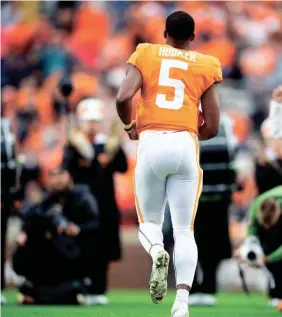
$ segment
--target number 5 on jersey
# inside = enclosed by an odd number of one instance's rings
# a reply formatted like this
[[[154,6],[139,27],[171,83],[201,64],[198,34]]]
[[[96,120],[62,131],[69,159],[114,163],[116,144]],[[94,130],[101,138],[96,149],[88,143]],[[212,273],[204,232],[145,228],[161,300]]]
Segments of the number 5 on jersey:
[[[188,63],[181,61],[177,60],[163,59],[161,63],[159,79],[158,86],[172,87],[175,89],[174,98],[173,100],[169,101],[166,98],[166,94],[157,94],[156,101],[157,106],[161,108],[177,110],[183,106],[184,98],[184,93],[185,85],[182,81],[178,79],[174,79],[169,77],[169,73],[171,68],[176,68],[184,70],[188,70]]]

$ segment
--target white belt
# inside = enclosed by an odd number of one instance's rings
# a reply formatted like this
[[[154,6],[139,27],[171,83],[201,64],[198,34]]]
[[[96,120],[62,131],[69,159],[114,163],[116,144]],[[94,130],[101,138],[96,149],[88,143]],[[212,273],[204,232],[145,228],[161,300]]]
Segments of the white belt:
[[[169,133],[175,132],[177,131],[165,130],[145,130],[140,133],[140,135],[139,139],[141,140],[145,138],[153,136],[158,135]]]
[[[146,130],[141,132],[139,138],[140,140],[157,135],[167,134],[174,133],[188,133],[196,137],[197,137],[196,134],[188,131],[169,130],[168,130]]]

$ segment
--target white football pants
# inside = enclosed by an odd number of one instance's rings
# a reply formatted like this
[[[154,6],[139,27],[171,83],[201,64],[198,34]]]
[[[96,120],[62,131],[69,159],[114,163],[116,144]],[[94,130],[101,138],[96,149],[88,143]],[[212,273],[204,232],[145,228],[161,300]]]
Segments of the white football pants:
[[[203,173],[199,165],[199,148],[197,136],[185,131],[143,131],[140,136],[140,140],[137,151],[137,161],[135,173],[135,185],[136,205],[139,221],[139,237],[142,244],[146,251],[151,254],[152,246],[163,246],[162,226],[164,218],[164,210],[167,202],[169,205],[172,221],[175,244],[174,251],[174,263],[176,279],[176,285],[185,284],[191,287],[194,277],[197,261],[197,247],[194,239],[193,228],[199,199],[202,189],[202,177]]]

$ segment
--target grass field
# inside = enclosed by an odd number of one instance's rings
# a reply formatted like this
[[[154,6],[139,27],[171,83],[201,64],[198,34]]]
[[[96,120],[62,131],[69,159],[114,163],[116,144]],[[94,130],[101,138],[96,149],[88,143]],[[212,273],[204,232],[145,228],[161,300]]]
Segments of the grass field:
[[[18,306],[15,303],[16,292],[12,291],[5,292],[9,301],[2,309],[2,317],[170,317],[170,310],[174,297],[174,293],[170,292],[164,303],[159,305],[155,305],[150,302],[150,298],[146,291],[125,290],[123,291],[114,291],[109,294],[110,304],[105,307],[81,307],[77,306],[71,307],[66,307],[62,306],[58,307]],[[190,308],[190,317],[278,317],[282,317],[282,314],[270,308],[266,308],[266,299],[263,295],[257,294],[253,294],[251,299],[242,294],[229,294],[223,293],[218,296],[218,306],[214,308]]]

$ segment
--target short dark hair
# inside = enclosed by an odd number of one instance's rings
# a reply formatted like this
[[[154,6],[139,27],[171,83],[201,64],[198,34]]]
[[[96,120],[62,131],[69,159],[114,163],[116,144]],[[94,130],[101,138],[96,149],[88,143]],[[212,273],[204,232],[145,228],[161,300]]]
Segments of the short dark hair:
[[[260,204],[258,210],[258,215],[259,221],[260,223],[268,225],[272,223],[277,216],[279,216],[279,209],[277,208],[278,204],[275,198],[266,198],[268,199],[264,199]]]
[[[176,11],[168,16],[166,20],[166,30],[168,35],[172,38],[176,40],[189,40],[190,37],[194,34],[195,26],[195,22],[192,16],[191,16],[187,13],[183,11]]]

